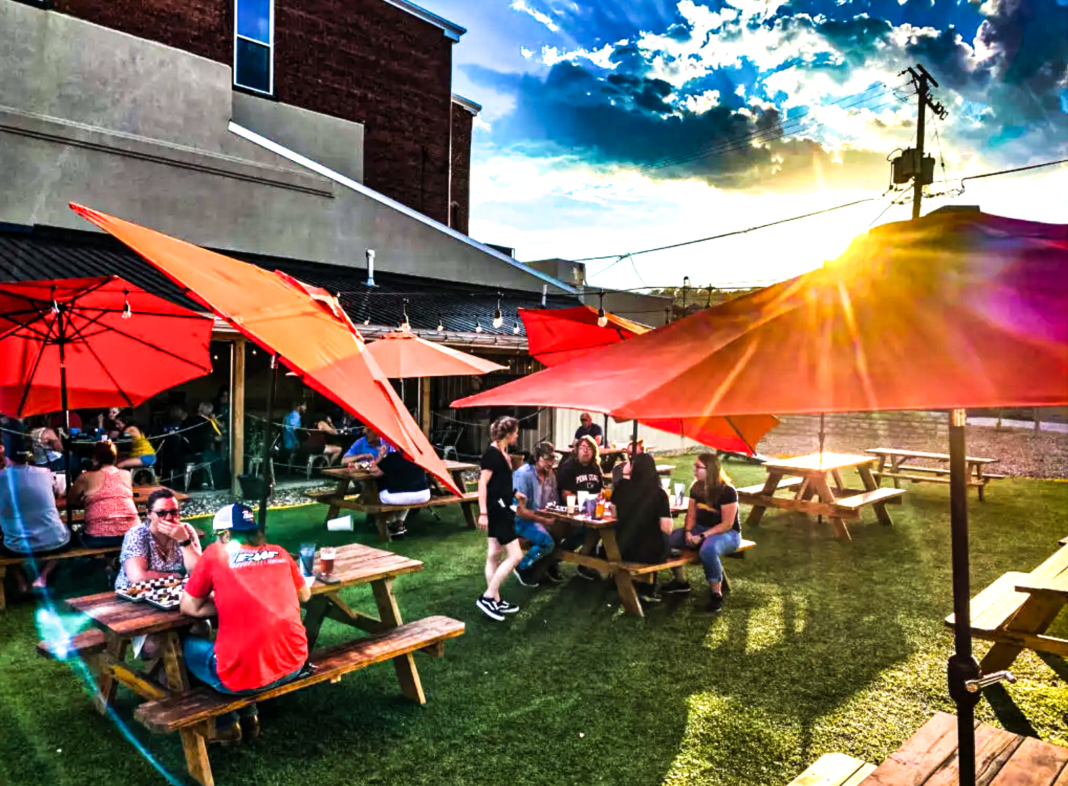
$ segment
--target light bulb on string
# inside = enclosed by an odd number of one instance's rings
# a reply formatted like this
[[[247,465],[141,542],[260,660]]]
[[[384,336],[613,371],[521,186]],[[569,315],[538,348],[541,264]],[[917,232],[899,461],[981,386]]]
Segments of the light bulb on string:
[[[477,333],[482,333],[483,331],[482,327],[478,318],[476,316],[475,323],[475,327],[474,331]]]
[[[600,301],[597,321],[597,325],[602,328],[606,326],[608,321],[606,313],[604,309],[603,302],[604,292],[600,293]]]
[[[519,335],[520,333],[520,326],[518,321],[517,319],[514,323],[513,328],[513,334],[515,335]]]
[[[128,290],[124,290],[124,298],[125,298],[123,311],[121,315],[121,319],[127,320],[132,317],[132,312],[131,307],[129,303],[128,296],[131,292]]]
[[[446,330],[445,329],[443,322],[439,317],[439,322],[437,326],[437,331],[438,333],[442,333]]]
[[[498,329],[503,326],[503,314],[501,308],[500,292],[498,295],[497,305],[494,314],[493,322],[492,323],[494,328]]]
[[[406,333],[411,331],[411,327],[406,308],[409,301],[405,299],[402,306],[403,314],[403,320],[400,326],[401,331]]]

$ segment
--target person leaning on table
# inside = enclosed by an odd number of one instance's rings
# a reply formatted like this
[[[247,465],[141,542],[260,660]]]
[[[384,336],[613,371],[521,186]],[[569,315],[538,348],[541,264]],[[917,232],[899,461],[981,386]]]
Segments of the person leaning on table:
[[[615,507],[617,522],[616,529],[620,553],[624,561],[655,565],[666,561],[669,551],[669,537],[673,524],[668,496],[660,484],[654,459],[649,454],[641,454],[634,457],[631,477],[613,490],[612,501]],[[638,593],[642,600],[653,602],[659,601],[654,572],[652,583],[639,582]]]
[[[300,604],[309,600],[311,591],[292,557],[281,547],[266,543],[250,508],[236,503],[218,510],[212,523],[218,541],[208,546],[191,575],[180,600],[180,611],[187,616],[201,618],[218,617],[218,632],[214,641],[198,635],[188,635],[183,642],[183,652],[188,669],[195,677],[219,693],[248,696],[297,679],[308,660],[307,635],[301,620]],[[255,704],[250,704],[235,713],[218,719],[212,742],[234,743],[259,736],[259,721]]]
[[[710,597],[707,608],[711,612],[721,612],[724,603],[722,591],[723,573],[721,557],[738,550],[741,540],[740,516],[737,491],[722,468],[718,456],[711,452],[698,455],[694,465],[695,481],[690,490],[689,506],[684,527],[673,531],[670,539],[672,550],[697,549],[710,590]],[[688,593],[691,587],[683,578],[682,568],[676,568],[674,579],[662,589],[666,593]]]
[[[120,554],[120,566],[115,585],[115,590],[123,590],[136,583],[161,578],[179,578],[192,571],[200,557],[202,551],[198,535],[191,525],[180,521],[180,505],[171,489],[161,488],[151,493],[147,501],[147,519],[128,530],[124,537]]]

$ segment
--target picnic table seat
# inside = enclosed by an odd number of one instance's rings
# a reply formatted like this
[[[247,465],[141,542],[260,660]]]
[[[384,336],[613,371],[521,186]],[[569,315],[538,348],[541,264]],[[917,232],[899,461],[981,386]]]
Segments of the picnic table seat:
[[[842,753],[832,753],[823,755],[787,786],[857,786],[875,770],[876,766]]]
[[[878,503],[902,497],[906,492],[900,489],[888,488],[878,488],[873,490],[841,498],[835,500],[835,506],[849,510],[857,510],[865,505]]]
[[[657,572],[661,570],[668,570],[699,562],[699,553],[694,550],[684,550],[678,557],[674,557],[660,564],[653,564],[626,562],[621,563],[622,567],[635,577]],[[756,542],[742,539],[738,549],[731,553],[723,556],[730,558],[744,559],[746,552],[756,547]]]
[[[118,546],[110,547],[90,548],[76,547],[43,556],[27,555],[0,556],[0,612],[6,608],[6,600],[3,585],[8,566],[19,565],[33,559],[46,560],[60,560],[84,557],[92,557],[112,555],[118,555],[122,549]]]
[[[800,477],[790,477],[781,479],[775,491],[785,489],[794,488],[802,485],[804,479]],[[764,482],[756,485],[736,489],[739,495],[758,495],[762,494],[765,486]]]
[[[478,491],[466,492],[461,496],[451,495],[433,495],[428,502],[403,505],[389,505],[378,502],[364,501],[358,493],[348,494],[339,500],[335,489],[314,489],[303,492],[304,496],[321,503],[330,505],[375,517],[377,530],[381,540],[389,541],[388,525],[392,514],[398,512],[426,508],[431,509],[442,506],[457,504],[468,506],[476,505],[478,501]],[[473,512],[469,510],[465,513],[466,518],[474,519]]]
[[[38,643],[36,648],[39,655],[53,660],[65,660],[71,656],[87,657],[103,651],[106,646],[106,637],[103,631],[96,628],[90,628],[74,635],[67,640],[61,641],[42,641]]]

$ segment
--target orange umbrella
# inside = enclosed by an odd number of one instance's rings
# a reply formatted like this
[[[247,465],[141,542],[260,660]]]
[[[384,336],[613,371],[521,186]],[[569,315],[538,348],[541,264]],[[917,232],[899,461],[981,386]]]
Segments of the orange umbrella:
[[[307,384],[373,428],[411,460],[428,471],[454,493],[461,493],[445,466],[405,408],[336,300],[319,288],[310,287],[286,275],[268,271],[73,203],[72,209],[126,244],[184,289],[185,293],[264,349],[275,354]]]
[[[587,304],[567,309],[518,309],[524,323],[530,354],[548,368],[588,354],[593,351],[648,332],[649,328],[608,312],[601,313]]]
[[[367,352],[374,357],[385,376],[392,379],[417,378],[426,377],[479,375],[505,369],[506,367],[448,347],[444,345],[428,341],[406,332],[392,332],[367,345]]]

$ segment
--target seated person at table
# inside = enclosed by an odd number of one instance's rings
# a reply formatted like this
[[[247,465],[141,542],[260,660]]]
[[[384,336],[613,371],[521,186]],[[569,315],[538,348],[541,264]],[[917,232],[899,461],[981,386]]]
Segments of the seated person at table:
[[[95,469],[81,474],[72,486],[67,496],[67,503],[84,508],[85,526],[80,536],[81,544],[88,548],[118,547],[122,545],[126,532],[139,523],[139,515],[134,501],[131,476],[128,471],[116,467],[117,453],[114,443],[106,441],[93,444],[93,460]]]
[[[407,459],[399,452],[391,449],[382,453],[372,470],[373,474],[381,478],[379,497],[383,505],[416,505],[429,502],[431,494],[425,471],[420,467]],[[405,519],[410,511],[406,509],[392,514],[392,521],[389,526],[390,536],[402,536],[406,534]]]
[[[583,412],[580,416],[580,420],[581,426],[576,430],[574,439],[572,443],[572,448],[576,447],[580,440],[587,436],[591,437],[597,446],[603,445],[603,432],[601,426],[594,424],[591,414],[587,412]]]
[[[106,412],[102,412],[98,414],[93,422],[96,428],[101,429],[106,437],[113,441],[118,439],[122,432],[117,423],[117,421],[121,413],[121,407],[111,407]]]
[[[667,560],[669,552],[669,535],[673,526],[668,496],[661,487],[654,459],[649,454],[638,454],[633,461],[633,467],[630,479],[613,490],[612,500],[616,510],[617,524],[616,529],[620,552],[624,561],[648,564],[658,564]],[[652,583],[638,582],[638,594],[643,600],[654,602],[659,600],[656,588],[656,578],[654,573]]]
[[[44,416],[31,419],[33,427],[30,433],[33,443],[32,449],[33,455],[32,463],[39,467],[44,467],[55,472],[64,472],[64,462],[63,445],[57,433],[45,424]]]
[[[703,453],[694,461],[695,481],[690,490],[689,506],[684,527],[671,532],[671,549],[697,549],[711,593],[707,609],[712,612],[719,612],[723,606],[722,584],[723,574],[721,556],[732,553],[740,546],[741,534],[738,494],[730,479],[722,469],[717,454]],[[674,580],[664,587],[665,593],[690,592],[690,585],[683,580],[682,569],[677,568]]]
[[[152,467],[156,462],[156,454],[152,445],[136,424],[132,420],[129,415],[120,415],[115,422],[121,434],[129,437],[131,441],[130,452],[116,465],[122,469],[133,469],[145,467]]]
[[[612,478],[613,488],[617,488],[621,481],[630,477],[633,458],[645,452],[644,444],[644,440],[638,440],[637,444],[633,442],[628,443],[626,453],[627,457],[626,461],[615,465],[612,470]]]
[[[235,503],[217,511],[212,525],[218,539],[208,547],[193,570],[180,601],[180,611],[189,617],[218,618],[218,632],[214,641],[195,635],[186,636],[182,649],[189,672],[213,689],[224,694],[247,695],[287,683],[298,676],[308,659],[307,637],[301,618],[300,604],[310,599],[310,591],[294,560],[280,547],[266,543],[250,508]],[[255,704],[250,704],[227,718],[219,717],[212,741],[237,742],[244,738],[251,740],[259,735],[259,722]]]
[[[563,582],[558,560],[551,558],[556,543],[549,531],[555,527],[555,519],[537,513],[550,504],[555,504],[559,497],[554,469],[556,453],[551,442],[539,442],[534,449],[533,463],[525,463],[513,473],[513,483],[517,505],[515,525],[517,535],[531,542],[531,547],[515,569],[515,575],[520,584],[527,586],[537,586],[542,572],[553,582]]]
[[[372,428],[366,427],[363,437],[357,439],[343,456],[342,461],[343,466],[351,466],[356,463],[377,461],[382,454],[383,449],[391,453],[394,449],[388,443],[384,443],[379,434]]]
[[[52,474],[48,469],[31,465],[33,446],[31,438],[25,438],[19,450],[11,456],[13,466],[0,470],[0,527],[3,533],[3,543],[0,552],[21,556],[39,556],[43,558],[49,553],[63,550],[69,542],[70,533],[62,521],[57,507]],[[37,575],[32,582],[33,589],[45,589],[49,576],[56,566],[56,560],[45,560],[39,563],[32,559],[28,564]],[[19,570],[16,575],[21,591],[29,591],[25,576]]]
[[[116,590],[124,589],[135,583],[158,578],[180,577],[192,571],[201,555],[201,548],[198,535],[191,525],[180,521],[180,506],[172,491],[165,488],[160,488],[151,493],[147,501],[147,521],[140,523],[128,530],[124,538],[120,555],[120,567],[115,586]]]
[[[592,437],[587,435],[579,440],[573,454],[563,462],[557,473],[557,484],[562,501],[568,494],[577,495],[580,490],[596,496],[603,488],[603,476],[599,461],[599,447]]]
[[[318,413],[311,418],[312,427],[308,431],[307,436],[301,447],[301,452],[307,456],[325,456],[327,460],[327,466],[331,466],[336,463],[342,452],[341,446],[330,444],[328,440],[328,435],[337,435],[338,433],[329,416]]]

